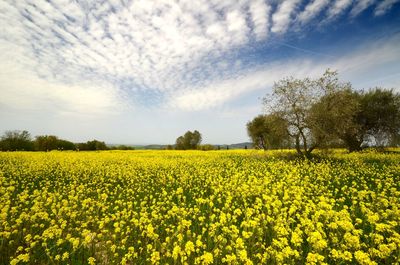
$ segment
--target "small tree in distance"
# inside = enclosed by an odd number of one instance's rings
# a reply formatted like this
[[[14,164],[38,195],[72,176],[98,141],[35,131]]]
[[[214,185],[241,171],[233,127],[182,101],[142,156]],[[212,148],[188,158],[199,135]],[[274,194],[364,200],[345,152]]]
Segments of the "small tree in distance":
[[[195,150],[201,142],[202,141],[202,137],[200,133],[196,129],[194,132],[188,131],[182,136],[178,137],[176,140],[175,149],[180,150]]]

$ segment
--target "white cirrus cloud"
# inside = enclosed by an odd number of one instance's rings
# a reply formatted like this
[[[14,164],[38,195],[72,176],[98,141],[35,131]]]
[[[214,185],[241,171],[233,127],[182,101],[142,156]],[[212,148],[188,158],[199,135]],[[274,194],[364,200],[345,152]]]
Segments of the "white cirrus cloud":
[[[296,11],[301,0],[285,0],[287,1],[282,1],[277,8],[277,10],[272,16],[272,20],[273,24],[271,30],[273,33],[277,33],[281,34],[285,32],[286,32],[289,27],[292,20],[293,15]]]
[[[197,98],[203,107],[212,106],[243,94],[247,90],[255,90],[266,83],[260,79],[263,73],[258,62],[251,66],[242,61],[238,54],[245,48],[250,49],[274,36],[280,36],[292,30],[294,23],[300,21],[303,26],[310,26],[317,16],[333,20],[352,7],[352,14],[356,15],[376,3],[375,15],[381,15],[392,7],[397,0],[384,0],[378,4],[372,0],[357,0],[354,5],[351,0],[313,0],[307,3],[302,0],[271,1],[263,0],[236,1],[216,0],[168,0],[150,1],[146,0],[126,1],[115,0],[87,1],[54,0],[42,1],[20,0],[16,1],[0,1],[0,51],[1,55],[0,66],[2,70],[0,88],[3,103],[12,102],[16,105],[27,106],[37,101],[37,108],[52,100],[63,108],[75,111],[89,112],[96,109],[109,110],[125,104],[135,104],[151,97],[160,104],[164,102],[181,109],[192,109],[192,101]],[[274,65],[274,75],[285,71],[285,66]],[[71,104],[82,98],[83,105]],[[4,75],[13,68],[13,74]]]
[[[352,16],[356,16],[358,15],[369,7],[375,4],[376,0],[356,0],[354,5],[350,13],[351,13]]]
[[[331,1],[329,0],[315,0],[311,2],[310,2],[300,14],[299,14],[297,19],[303,24],[308,22],[314,18],[318,15],[319,15],[322,10],[328,6]]]
[[[251,14],[251,18],[253,26],[253,31],[257,38],[258,39],[263,39],[267,37],[270,25],[270,18],[271,6],[267,4],[264,0],[258,0],[251,2],[249,8]]]
[[[327,12],[327,20],[331,20],[341,15],[344,11],[350,7],[353,1],[354,0],[336,0],[332,6],[331,6]]]
[[[227,102],[240,98],[240,97],[257,90],[269,90],[276,81],[288,76],[293,76],[299,78],[306,76],[315,77],[319,75],[328,68],[339,71],[339,75],[350,78],[358,76],[364,76],[375,67],[384,67],[400,60],[400,47],[397,45],[400,40],[400,35],[398,34],[392,37],[380,40],[351,51],[335,59],[320,60],[300,59],[286,61],[282,61],[278,63],[270,64],[252,70],[237,76],[214,82],[202,87],[193,87],[187,90],[182,94],[171,97],[168,103],[170,107],[176,108],[188,111],[196,111],[220,106]],[[365,83],[365,80],[360,83]],[[382,82],[383,86],[386,83]]]
[[[400,2],[400,0],[383,0],[378,3],[374,11],[375,16],[381,16],[383,15],[393,7],[393,5],[399,2]]]

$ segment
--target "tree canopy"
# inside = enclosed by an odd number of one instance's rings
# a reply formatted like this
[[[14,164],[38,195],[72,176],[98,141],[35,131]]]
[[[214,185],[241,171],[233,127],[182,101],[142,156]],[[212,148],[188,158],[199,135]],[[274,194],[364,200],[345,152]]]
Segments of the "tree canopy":
[[[260,115],[256,116],[253,120],[247,123],[247,130],[248,134],[252,141],[255,148],[267,150],[268,149],[289,147],[290,143],[287,122],[281,117],[277,115],[273,114],[267,115]]]
[[[39,151],[61,150],[75,150],[76,148],[75,144],[71,142],[66,140],[60,139],[56,136],[52,135],[40,135],[42,136],[37,136],[36,135],[34,145],[35,143],[35,149]]]
[[[176,140],[175,149],[180,150],[191,150],[189,149],[195,150],[201,142],[202,141],[202,137],[200,133],[196,130],[192,132],[191,131],[187,131],[184,135],[177,138]]]
[[[25,130],[23,131],[16,130],[14,131],[6,131],[2,137],[1,136],[0,146],[0,150],[7,151],[30,151],[34,150],[34,146],[29,132]]]

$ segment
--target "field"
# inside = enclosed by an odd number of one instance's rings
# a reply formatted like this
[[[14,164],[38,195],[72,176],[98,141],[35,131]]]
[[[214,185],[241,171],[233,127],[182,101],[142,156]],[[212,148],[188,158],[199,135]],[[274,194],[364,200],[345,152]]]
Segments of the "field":
[[[223,264],[400,264],[400,155],[373,153],[348,154],[337,152],[313,162],[287,158],[280,152],[238,151],[112,151],[98,152],[0,153],[0,264]]]

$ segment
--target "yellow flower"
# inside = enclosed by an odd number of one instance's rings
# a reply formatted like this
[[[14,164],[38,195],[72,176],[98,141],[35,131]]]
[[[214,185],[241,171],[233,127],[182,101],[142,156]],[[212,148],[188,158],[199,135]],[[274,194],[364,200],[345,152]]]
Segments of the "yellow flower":
[[[182,249],[178,246],[175,246],[173,250],[172,257],[173,255],[174,260],[177,260],[180,254],[181,250]]]
[[[69,257],[69,253],[68,252],[64,252],[62,256],[62,260],[64,261],[68,259]]]
[[[359,237],[351,234],[352,233],[346,232],[344,236],[344,239],[346,243],[349,247],[354,248],[356,249],[360,247]]]
[[[237,258],[236,258],[235,254],[229,255],[228,253],[223,260],[224,262],[228,263],[232,263],[236,262]]]
[[[151,256],[151,260],[152,264],[155,264],[159,262],[160,258],[160,253],[158,251],[154,251]]]
[[[247,259],[247,251],[243,249],[244,250],[240,250],[238,253],[239,259],[243,261],[246,261]]]
[[[316,253],[308,253],[306,261],[308,262],[306,263],[312,265],[317,264],[321,264],[324,260],[325,259],[324,256],[321,255]]]
[[[195,248],[194,244],[192,243],[194,242],[188,241],[185,245],[185,251],[189,257],[191,253],[194,252]]]
[[[89,257],[88,260],[88,264],[91,265],[95,265],[96,259],[93,257]]]
[[[364,252],[359,250],[360,251],[356,251],[354,254],[355,259],[362,265],[376,265],[377,263],[373,261],[371,261],[369,256],[368,254]]]
[[[327,246],[327,241],[323,239],[322,235],[317,231],[313,232],[312,232],[310,236],[309,235],[308,240],[311,244],[316,250],[321,250],[326,248]]]
[[[300,232],[295,232],[297,231],[293,232],[291,237],[291,241],[294,246],[300,246],[303,241],[303,240],[300,234],[298,233]]]
[[[212,253],[207,252],[203,252],[205,253],[201,256],[201,260],[203,261],[203,264],[212,264],[214,260],[213,257]]]

